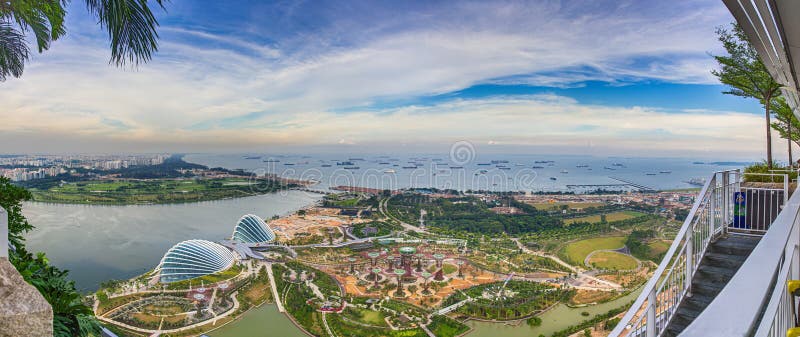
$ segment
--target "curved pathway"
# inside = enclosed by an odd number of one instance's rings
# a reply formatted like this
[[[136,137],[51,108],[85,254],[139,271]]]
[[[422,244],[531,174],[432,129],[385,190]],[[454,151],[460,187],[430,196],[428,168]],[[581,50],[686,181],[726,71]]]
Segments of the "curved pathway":
[[[593,268],[589,262],[591,258],[595,253],[604,252],[611,252],[620,254],[631,257],[633,259],[637,262],[637,267],[633,269],[621,270],[617,270],[620,271],[628,271],[637,270],[641,268],[642,262],[638,259],[629,254],[624,253],[620,251],[623,248],[620,248],[616,249],[605,249],[592,251],[592,252],[588,254],[584,260],[584,265],[588,268]]]

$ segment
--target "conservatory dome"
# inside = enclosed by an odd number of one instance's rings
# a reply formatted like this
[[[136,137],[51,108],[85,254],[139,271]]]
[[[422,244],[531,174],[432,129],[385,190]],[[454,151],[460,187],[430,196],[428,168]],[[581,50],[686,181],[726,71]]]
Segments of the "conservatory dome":
[[[248,243],[255,243],[270,242],[275,240],[275,234],[263,220],[257,216],[250,214],[243,216],[238,222],[233,232],[232,240]]]
[[[216,273],[227,269],[232,265],[235,260],[234,254],[227,248],[219,244],[205,240],[186,240],[175,245],[166,252],[155,270],[159,275],[160,282],[165,283],[169,283],[193,278]]]

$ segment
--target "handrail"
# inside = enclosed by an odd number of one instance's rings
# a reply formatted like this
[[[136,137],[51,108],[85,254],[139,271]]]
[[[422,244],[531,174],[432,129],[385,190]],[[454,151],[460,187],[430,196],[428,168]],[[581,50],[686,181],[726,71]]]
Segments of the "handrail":
[[[772,337],[785,335],[786,330],[790,327],[794,327],[795,323],[793,308],[790,302],[794,301],[793,295],[789,293],[786,284],[792,277],[793,266],[797,264],[798,252],[798,245],[793,245],[787,264],[787,255],[782,258],[783,264],[776,280],[774,289],[760,324],[754,336],[757,337]]]
[[[639,332],[643,329],[647,337],[656,337],[662,331],[656,331],[658,326],[665,327],[683,296],[690,292],[691,277],[698,265],[711,238],[718,233],[718,227],[722,228],[721,223],[717,223],[717,217],[721,217],[720,222],[727,221],[729,199],[727,193],[732,192],[731,183],[736,184],[740,175],[739,170],[715,172],[706,182],[685,221],[655,272],[631,307],[608,336],[615,337],[619,336],[627,329]],[[728,181],[732,173],[736,173],[733,182]],[[641,316],[634,322],[634,317],[641,312]],[[718,175],[722,181],[718,183]],[[667,302],[659,305],[659,301]]]
[[[709,305],[683,332],[681,336],[706,336],[710,334],[722,336],[749,336],[756,332],[760,319],[775,317],[776,313],[763,311],[776,307],[770,303],[781,300],[773,289],[786,286],[776,283],[779,278],[779,273],[787,261],[796,261],[794,246],[800,242],[800,226],[797,221],[800,210],[800,193],[794,193],[770,227],[744,263],[725,287]]]
[[[8,259],[9,249],[9,242],[8,237],[9,233],[8,224],[8,215],[6,211],[0,206],[0,258],[4,257]]]

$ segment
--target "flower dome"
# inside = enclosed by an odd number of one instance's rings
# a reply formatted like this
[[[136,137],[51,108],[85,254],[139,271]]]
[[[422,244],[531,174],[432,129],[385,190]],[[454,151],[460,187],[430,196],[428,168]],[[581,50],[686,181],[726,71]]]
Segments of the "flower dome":
[[[175,245],[167,251],[154,271],[159,272],[159,280],[163,283],[169,283],[194,278],[219,272],[227,269],[232,265],[235,260],[234,254],[227,248],[219,244],[205,240],[186,240]]]
[[[257,216],[250,214],[243,216],[238,222],[233,232],[232,240],[248,243],[255,243],[270,242],[275,240],[275,234],[263,220]]]

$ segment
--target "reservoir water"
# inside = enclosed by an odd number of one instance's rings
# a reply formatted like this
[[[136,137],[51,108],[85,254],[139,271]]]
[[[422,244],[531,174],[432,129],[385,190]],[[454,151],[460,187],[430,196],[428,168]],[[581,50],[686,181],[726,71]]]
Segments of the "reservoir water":
[[[35,229],[26,235],[29,250],[46,252],[51,262],[58,267],[70,270],[70,278],[76,281],[77,288],[84,291],[96,289],[100,282],[111,279],[127,279],[153,269],[167,250],[176,243],[190,239],[204,239],[216,241],[230,237],[236,223],[242,215],[250,213],[266,218],[286,214],[313,203],[319,199],[321,195],[297,191],[288,191],[251,197],[195,203],[166,205],[102,206],[26,203],[23,207],[23,212]]]

